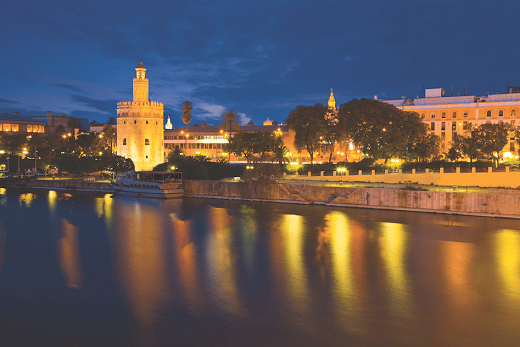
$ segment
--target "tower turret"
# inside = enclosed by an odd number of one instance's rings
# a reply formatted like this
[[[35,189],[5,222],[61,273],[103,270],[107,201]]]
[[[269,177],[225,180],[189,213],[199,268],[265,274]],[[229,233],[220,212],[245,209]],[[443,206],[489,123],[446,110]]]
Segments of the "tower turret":
[[[335,109],[335,99],[333,94],[333,90],[331,87],[331,92],[328,103],[328,107],[331,108]]]
[[[146,69],[143,65],[141,60],[140,63],[135,69],[136,71],[136,78],[133,79],[133,102],[148,102],[149,88],[149,84],[148,80],[145,76]]]

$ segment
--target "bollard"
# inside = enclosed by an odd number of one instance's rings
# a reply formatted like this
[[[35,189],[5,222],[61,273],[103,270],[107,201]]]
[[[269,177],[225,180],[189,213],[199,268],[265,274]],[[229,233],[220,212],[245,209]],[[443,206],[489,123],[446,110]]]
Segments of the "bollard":
[[[372,175],[375,175],[375,170],[372,170]]]
[[[427,168],[426,167],[425,173],[428,174],[429,173],[429,169]]]
[[[389,170],[387,168],[385,171],[385,175],[388,175]]]
[[[320,173],[320,177],[321,175],[323,178],[324,174],[324,171],[321,171]]]
[[[416,173],[416,169],[412,169],[412,175],[415,175]]]
[[[283,177],[286,178],[287,174],[286,172],[283,172]]]
[[[510,170],[509,166],[506,166],[505,168],[505,172],[508,173],[509,173],[509,168]]]
[[[399,169],[399,174],[402,174],[402,169]]]
[[[456,173],[459,174],[460,174],[460,167],[456,167]]]
[[[337,171],[333,171],[333,176],[334,178],[337,174]]]
[[[440,174],[443,174],[444,173],[444,169],[442,166],[440,169]]]
[[[308,177],[311,177],[312,174],[310,173],[312,172],[308,172]]]
[[[295,177],[299,177],[299,172],[296,172],[295,175]]]
[[[471,171],[472,170],[471,172],[473,173],[476,173],[476,167],[472,167]]]
[[[488,173],[492,173],[492,167],[488,167]]]
[[[358,172],[358,176],[359,174],[361,177],[362,173],[362,170],[359,170]]]

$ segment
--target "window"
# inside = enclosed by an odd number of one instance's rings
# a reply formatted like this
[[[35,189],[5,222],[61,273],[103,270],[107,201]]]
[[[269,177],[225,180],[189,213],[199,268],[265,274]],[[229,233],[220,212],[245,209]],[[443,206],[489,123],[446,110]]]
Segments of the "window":
[[[3,131],[11,131],[11,124],[3,124]]]
[[[457,117],[457,113],[455,110],[452,114],[452,119],[456,119]]]
[[[443,130],[444,132],[445,128],[445,122],[442,122],[441,125],[441,130]]]
[[[432,113],[431,115],[431,119],[435,119],[436,117],[435,113]]]
[[[446,112],[442,112],[441,117],[441,118],[445,119],[443,118],[446,118]]]
[[[19,131],[19,124],[12,124],[12,131],[15,132]]]
[[[126,138],[123,138],[123,145],[126,145]]]
[[[499,117],[503,117],[504,113],[504,111],[503,110],[499,110],[499,114],[498,115]]]
[[[512,109],[511,112],[511,118],[515,118],[516,116],[516,109]]]
[[[515,126],[515,120],[511,120],[510,123],[512,126]]]
[[[512,141],[510,143],[510,152],[514,152],[515,150],[515,143],[516,142]]]
[[[33,126],[31,125],[27,125],[27,132],[33,132]]]
[[[431,130],[434,131],[435,129],[435,122],[431,122]]]
[[[148,124],[148,120],[146,120],[146,124]]]
[[[490,118],[491,116],[491,110],[487,110],[486,117]]]
[[[423,114],[425,113],[421,114],[421,119],[425,119],[425,114]]]
[[[452,122],[452,132],[456,132],[456,126],[457,122]]]
[[[124,121],[124,124],[126,124],[126,121]]]
[[[149,145],[150,143],[149,139],[147,137],[145,140],[145,145]]]
[[[468,111],[464,111],[463,116],[463,118],[468,118]]]
[[[134,124],[138,123],[136,122],[138,121],[134,120]]]

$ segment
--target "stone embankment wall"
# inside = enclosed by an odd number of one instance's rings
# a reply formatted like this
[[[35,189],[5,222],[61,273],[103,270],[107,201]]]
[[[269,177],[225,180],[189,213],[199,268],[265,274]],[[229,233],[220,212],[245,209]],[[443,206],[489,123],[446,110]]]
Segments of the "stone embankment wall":
[[[70,189],[90,191],[110,191],[112,190],[109,183],[103,182],[90,182],[86,181],[66,180],[33,180],[23,183],[23,187],[32,188],[55,189]]]
[[[474,168],[471,173],[461,172],[458,167],[456,173],[445,173],[442,169],[441,172],[411,173],[376,173],[375,171],[352,174],[341,175],[337,172],[334,176],[298,175],[286,175],[284,178],[288,180],[301,180],[343,182],[403,183],[410,182],[425,185],[456,186],[500,187],[510,187],[515,188],[520,186],[520,171],[510,172],[508,167],[505,172],[495,172],[489,167],[487,172],[477,172]]]
[[[258,201],[312,204],[320,204],[332,206],[403,210],[425,212],[445,213],[490,216],[520,218],[520,193],[464,193],[406,190],[383,188],[366,188],[326,187],[314,185],[282,184],[273,182],[260,186],[244,182],[229,182],[184,180],[184,196],[195,197],[204,197],[228,199],[242,199]]]

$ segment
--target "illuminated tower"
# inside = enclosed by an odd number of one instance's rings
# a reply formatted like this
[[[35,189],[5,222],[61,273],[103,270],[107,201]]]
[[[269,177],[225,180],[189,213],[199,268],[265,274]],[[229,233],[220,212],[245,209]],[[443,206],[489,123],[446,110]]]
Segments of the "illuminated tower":
[[[163,107],[162,103],[149,100],[149,83],[145,75],[146,70],[140,61],[139,65],[136,69],[136,78],[133,79],[133,101],[125,101],[117,103],[117,145],[119,155],[132,159],[135,165],[136,171],[151,170],[155,166],[164,162],[164,153]]]
[[[328,103],[328,107],[335,110],[336,109],[335,106],[335,99],[333,94],[333,90],[331,87],[331,92]]]

